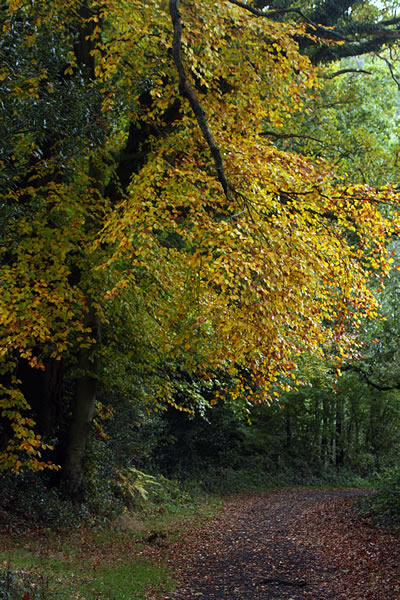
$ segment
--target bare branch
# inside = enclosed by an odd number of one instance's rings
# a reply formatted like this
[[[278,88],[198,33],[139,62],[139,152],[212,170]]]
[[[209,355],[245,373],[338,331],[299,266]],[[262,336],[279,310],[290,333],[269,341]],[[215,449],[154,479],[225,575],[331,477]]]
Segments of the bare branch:
[[[226,197],[228,201],[232,201],[231,186],[226,176],[220,150],[209,127],[206,114],[198,99],[195,91],[191,85],[186,74],[182,59],[181,51],[182,25],[181,17],[178,6],[179,0],[169,0],[169,8],[174,31],[172,52],[179,79],[179,90],[182,96],[188,100],[201,130],[204,138],[210,149],[214,161],[217,177],[223,188]]]
[[[279,133],[271,131],[264,131],[260,133],[257,135],[268,137],[273,137],[276,139],[290,139],[294,138],[307,139],[317,142],[321,144],[325,144],[326,143],[322,140],[318,139],[308,135],[295,134],[283,133]]]
[[[398,87],[399,90],[400,88],[400,82],[395,73],[394,72],[393,66],[391,62],[385,57],[376,52],[375,54],[378,58],[384,62],[385,62],[389,69],[392,78]]]
[[[324,74],[320,76],[323,78],[328,79],[332,79],[338,76],[349,73],[362,74],[367,74],[371,76],[372,72],[366,70],[360,69],[354,69],[348,68],[346,69],[342,69],[333,73],[334,74]]]

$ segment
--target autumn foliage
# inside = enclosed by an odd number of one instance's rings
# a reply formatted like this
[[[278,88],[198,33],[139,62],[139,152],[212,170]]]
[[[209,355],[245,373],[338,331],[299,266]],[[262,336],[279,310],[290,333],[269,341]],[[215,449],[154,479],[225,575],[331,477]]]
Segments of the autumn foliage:
[[[317,74],[307,57],[299,53],[297,38],[307,35],[302,26],[258,17],[230,0],[174,3],[177,17],[184,25],[182,39],[174,38],[174,23],[164,1],[51,2],[35,2],[30,8],[13,1],[3,21],[4,33],[13,39],[16,20],[25,58],[19,74],[3,64],[0,80],[6,83],[10,110],[26,111],[26,121],[44,98],[64,98],[63,89],[75,81],[92,92],[83,99],[78,94],[71,114],[90,115],[72,150],[63,154],[61,115],[54,112],[55,135],[43,140],[37,131],[23,131],[10,136],[9,164],[22,166],[2,195],[9,212],[1,236],[1,418],[10,424],[10,443],[4,447],[0,466],[18,471],[24,464],[37,470],[49,465],[39,455],[46,445],[35,431],[27,399],[22,395],[18,367],[25,360],[32,369],[46,370],[50,360],[66,362],[73,381],[85,375],[99,382],[107,380],[107,364],[120,336],[136,338],[138,325],[131,316],[139,314],[146,340],[142,348],[155,370],[162,364],[178,365],[207,380],[218,369],[230,374],[230,396],[264,403],[296,383],[296,358],[305,353],[348,355],[356,328],[364,318],[377,318],[378,310],[374,292],[393,262],[385,247],[399,224],[383,204],[397,205],[398,197],[392,190],[344,184],[333,166],[322,160],[278,150],[264,133],[270,127],[288,127],[292,115],[300,119],[307,99],[319,88]],[[45,36],[53,36],[64,70],[55,74],[33,50]],[[154,403],[175,402],[167,374],[154,392]],[[186,92],[177,59],[181,60],[187,80]],[[76,364],[83,352],[89,355],[87,362]],[[108,332],[102,342],[98,329]]]

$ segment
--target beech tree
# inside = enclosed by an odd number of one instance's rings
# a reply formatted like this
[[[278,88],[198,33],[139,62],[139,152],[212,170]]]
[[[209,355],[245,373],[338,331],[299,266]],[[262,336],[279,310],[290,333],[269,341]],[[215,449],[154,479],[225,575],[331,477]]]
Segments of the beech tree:
[[[386,249],[387,240],[397,229],[396,220],[379,210],[382,203],[398,204],[397,194],[389,188],[342,185],[333,165],[276,148],[264,133],[268,125],[279,129],[287,116],[305,109],[305,99],[319,87],[317,72],[300,47],[325,44],[320,28],[311,33],[309,23],[279,22],[275,16],[301,15],[297,10],[261,12],[234,0],[171,3],[112,0],[36,2],[29,6],[14,0],[3,11],[4,55],[10,44],[22,58],[16,65],[3,60],[0,78],[5,87],[4,117],[15,125],[7,139],[3,159],[12,176],[3,182],[5,215],[1,240],[1,331],[3,451],[0,466],[14,470],[55,467],[40,455],[57,433],[61,416],[70,422],[69,437],[61,457],[65,492],[76,497],[81,488],[83,460],[99,387],[110,386],[111,361],[117,361],[127,378],[133,367],[118,358],[125,354],[142,362],[143,369],[154,375],[150,396],[153,404],[174,403],[174,377],[181,368],[207,383],[218,369],[230,374],[230,398],[244,397],[247,402],[266,402],[278,395],[278,388],[289,390],[297,357],[308,351],[319,355],[327,344],[341,355],[348,355],[360,320],[377,316],[377,303],[370,284],[386,275],[393,260]],[[45,51],[47,38],[56,56],[52,69]],[[80,130],[75,132],[71,120],[77,115]],[[221,387],[210,402],[227,392]],[[46,107],[51,107],[50,132]]]
[[[389,69],[386,60],[389,54],[382,53],[379,57],[374,55],[360,58],[343,59],[339,62],[320,67],[320,89],[307,100],[304,112],[300,115],[290,115],[282,127],[267,129],[263,132],[281,149],[318,158],[323,157],[330,163],[336,165],[338,174],[349,183],[359,182],[376,187],[397,182],[399,151],[398,124],[398,86]]]
[[[290,0],[255,0],[251,4],[237,2],[255,15],[267,13],[273,18],[278,19],[285,18],[289,15],[299,21],[306,23],[307,31],[318,34],[318,44],[314,39],[299,37],[301,48],[309,53],[314,63],[328,62],[338,60],[345,57],[352,57],[379,51],[384,46],[397,49],[400,36],[400,20],[397,13],[398,6],[397,2],[376,4],[372,2],[359,2],[355,0],[323,0],[317,3],[303,3],[300,9],[297,3]]]

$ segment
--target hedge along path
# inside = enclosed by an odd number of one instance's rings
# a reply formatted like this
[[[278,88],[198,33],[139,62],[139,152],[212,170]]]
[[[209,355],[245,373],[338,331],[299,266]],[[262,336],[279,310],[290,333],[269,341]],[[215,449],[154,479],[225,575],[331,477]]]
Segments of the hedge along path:
[[[363,496],[367,490],[349,489],[332,490],[296,489],[292,490],[274,490],[259,494],[240,495],[227,501],[221,514],[205,527],[188,531],[184,538],[168,547],[168,561],[179,582],[175,593],[162,596],[162,600],[329,600],[400,600],[400,537],[389,530],[373,527],[361,520],[354,507],[355,500]]]

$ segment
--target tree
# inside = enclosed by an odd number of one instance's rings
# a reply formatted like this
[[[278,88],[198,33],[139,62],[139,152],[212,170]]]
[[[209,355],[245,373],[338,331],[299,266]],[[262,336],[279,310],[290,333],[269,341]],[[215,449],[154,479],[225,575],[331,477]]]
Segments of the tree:
[[[336,172],[343,180],[352,183],[357,182],[377,187],[397,181],[398,159],[398,128],[397,119],[398,97],[398,85],[390,73],[383,53],[381,57],[373,55],[360,58],[346,59],[320,68],[320,89],[307,100],[303,114],[290,116],[282,126],[265,132],[275,143],[279,149],[324,159],[337,167]]]
[[[110,353],[140,355],[145,372],[154,374],[153,401],[174,403],[175,376],[183,371],[208,382],[219,369],[230,375],[230,397],[262,402],[278,395],[277,388],[289,389],[297,356],[309,351],[321,355],[322,347],[333,340],[340,353],[347,353],[360,318],[375,316],[377,302],[370,289],[371,274],[379,278],[388,271],[390,260],[384,245],[397,226],[379,210],[382,202],[398,203],[391,189],[336,185],[333,166],[275,148],[263,134],[264,126],[279,126],[288,114],[302,110],[306,98],[317,86],[316,72],[308,58],[299,52],[298,39],[308,39],[307,27],[258,17],[239,3],[203,1],[181,6],[171,0],[169,13],[159,0],[133,6],[121,0],[109,2],[60,2],[35,2],[31,7],[13,1],[3,15],[6,37],[24,58],[15,70],[4,62],[1,78],[8,83],[5,115],[11,119],[20,111],[23,124],[35,115],[32,130],[18,129],[8,141],[5,153],[13,174],[4,196],[8,212],[4,224],[2,255],[2,418],[9,421],[15,437],[4,449],[1,466],[20,470],[25,452],[30,468],[45,468],[39,452],[47,446],[25,415],[31,409],[40,415],[40,403],[29,383],[40,369],[44,377],[63,363],[64,390],[52,397],[66,418],[71,410],[69,440],[64,447],[64,485],[68,495],[80,494],[83,460],[99,387],[108,385]],[[43,136],[45,114],[36,109],[54,95],[61,102],[53,104],[51,137]],[[84,125],[65,153],[63,134],[76,112]],[[48,68],[42,45],[51,38],[61,70]],[[66,126],[62,125],[67,86],[75,90]],[[128,378],[133,368],[118,358],[118,366],[127,370],[116,379]]]
[[[398,450],[396,439],[398,432],[398,399],[396,395],[396,372],[398,360],[396,348],[397,326],[394,307],[396,303],[396,270],[392,269],[385,280],[375,284],[384,320],[364,322],[357,336],[361,349],[339,367],[342,373],[333,386],[336,368],[329,359],[325,363],[325,373],[318,379],[312,371],[302,377],[312,382],[312,389],[306,388],[282,397],[290,423],[293,450],[299,460],[306,460],[315,466],[319,462],[318,439],[321,445],[322,464],[337,464],[366,473],[370,469],[380,468],[395,457]],[[337,165],[336,175],[346,182],[360,181],[369,185],[380,186],[397,180],[398,127],[397,122],[398,91],[396,82],[386,63],[386,54],[343,60],[321,68],[321,88],[306,104],[307,108],[300,117],[289,117],[282,127],[266,132],[280,149],[317,157],[324,156]],[[392,242],[389,249],[396,255],[397,242]],[[305,445],[301,434],[306,428]],[[309,440],[314,440],[311,449]]]
[[[317,38],[300,37],[300,44],[303,50],[309,53],[315,63],[335,61],[345,57],[352,57],[379,51],[382,47],[387,46],[397,48],[400,35],[400,20],[397,14],[398,3],[385,2],[379,5],[369,2],[360,3],[356,0],[345,0],[337,2],[330,0],[325,0],[317,4],[313,3],[302,4],[301,11],[297,4],[287,0],[256,0],[252,3],[245,3],[233,1],[258,16],[265,15],[270,18],[283,19],[289,15],[306,24],[308,32],[312,34],[317,33]]]

